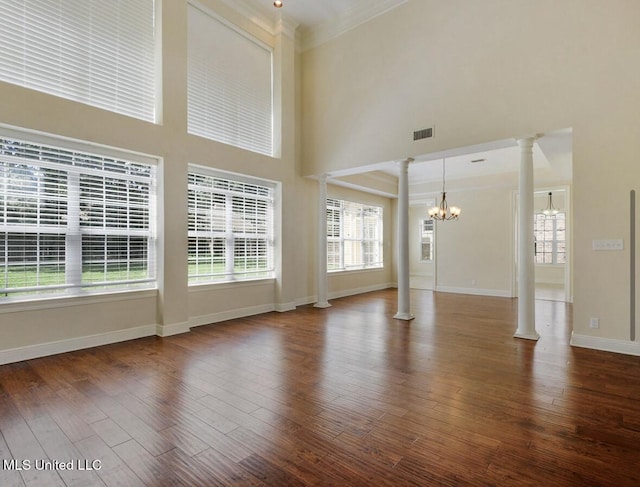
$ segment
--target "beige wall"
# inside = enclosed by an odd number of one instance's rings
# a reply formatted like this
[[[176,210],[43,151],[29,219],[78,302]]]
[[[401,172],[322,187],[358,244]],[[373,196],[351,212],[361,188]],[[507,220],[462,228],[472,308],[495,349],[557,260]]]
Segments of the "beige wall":
[[[640,2],[625,0],[533,0],[458,0],[443,2],[436,0],[413,0],[303,55],[304,172],[313,173],[344,169],[421,154],[571,127],[573,131],[573,167],[574,333],[623,341],[629,340],[629,190],[638,189],[640,141],[640,89]],[[627,245],[624,252],[593,252],[591,244],[595,238],[623,238]],[[411,131],[435,124],[436,138],[412,142]],[[468,277],[453,269],[446,282],[464,285]],[[589,329],[589,317],[600,317],[600,329]],[[484,286],[503,288],[507,282],[501,277]],[[464,254],[465,264],[472,264]]]
[[[160,284],[158,295],[133,293],[101,299],[54,300],[36,305],[0,306],[0,351],[61,341],[84,346],[83,337],[112,334],[123,338],[159,325],[161,331],[180,331],[209,318],[232,316],[271,308],[285,310],[315,298],[317,183],[303,177],[385,161],[569,127],[573,128],[574,328],[580,335],[628,340],[629,189],[638,189],[640,141],[640,65],[640,3],[630,0],[483,0],[413,0],[300,56],[287,36],[268,34],[218,0],[203,0],[204,4],[275,48],[277,158],[264,156],[186,134],[186,0],[163,1],[162,124],[148,123],[0,82],[0,123],[157,156],[161,159]],[[271,282],[191,289],[187,285],[186,164],[195,163],[281,182],[282,219],[278,228],[278,278]],[[486,240],[470,249],[458,247],[465,238],[478,232],[480,213],[491,197],[512,206],[505,192],[497,190],[484,196],[452,191],[449,197],[463,208],[463,220],[438,232],[446,241],[439,285],[466,288],[474,278],[479,289],[508,289],[507,266],[502,242],[495,249]],[[380,287],[396,281],[396,200],[354,191],[354,200],[373,198],[385,207],[385,269],[330,276],[330,293],[339,294]],[[597,238],[624,238],[624,252],[593,252],[590,241]],[[413,130],[436,124],[436,138],[412,142]],[[500,212],[488,218],[502,240],[505,230]],[[495,262],[498,269],[487,273],[476,255]],[[589,317],[600,317],[600,330],[588,329]],[[378,178],[374,190],[390,187]],[[329,185],[333,195],[345,189]]]
[[[328,273],[329,297],[333,298],[377,289],[383,289],[393,285],[392,269],[393,263],[391,242],[393,238],[395,215],[392,208],[391,199],[373,194],[334,185],[328,183],[327,192],[327,197],[383,207],[383,236],[384,244],[383,255],[384,267],[380,269],[373,269],[333,272]]]
[[[313,292],[304,269],[313,258],[309,253],[314,250],[296,243],[306,240],[313,226],[303,210],[308,203],[303,189],[310,184],[299,176],[299,104],[301,93],[296,78],[300,58],[295,52],[293,40],[285,35],[268,34],[234,12],[218,0],[203,0],[204,5],[250,32],[274,48],[274,67],[276,118],[276,157],[268,157],[187,134],[186,126],[186,104],[187,0],[163,1],[162,105],[163,109],[162,123],[153,124],[0,82],[0,122],[6,125],[157,156],[161,162],[159,241],[159,292],[125,293],[96,298],[51,299],[44,302],[0,305],[0,361],[35,355],[152,333],[168,334],[187,330],[190,324],[202,324],[203,320],[229,317],[272,309],[291,309],[299,296],[307,296]],[[187,285],[187,196],[186,175],[189,162],[281,182],[281,218],[278,227],[278,279],[271,281],[247,284],[195,287],[190,291]]]
[[[429,261],[421,261],[421,228],[422,222],[427,216],[427,204],[412,204],[409,208],[409,269],[412,280],[417,282],[419,288],[433,288],[433,282],[435,267],[435,260]],[[435,231],[433,244],[435,246]]]
[[[507,188],[470,191],[447,191],[447,198],[450,203],[461,208],[462,212],[459,220],[455,222],[437,222],[436,244],[437,274],[436,283],[437,289],[455,292],[466,292],[502,296],[512,296],[514,235],[513,192]]]

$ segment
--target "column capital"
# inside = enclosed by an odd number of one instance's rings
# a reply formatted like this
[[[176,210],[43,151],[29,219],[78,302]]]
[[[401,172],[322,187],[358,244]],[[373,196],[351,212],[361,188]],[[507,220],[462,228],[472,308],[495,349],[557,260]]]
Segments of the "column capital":
[[[531,148],[536,140],[542,137],[545,134],[534,134],[532,135],[528,135],[516,138],[517,144],[522,148]]]
[[[409,157],[403,160],[397,161],[398,166],[399,166],[402,173],[408,172],[408,168],[410,163],[414,162],[415,158]]]

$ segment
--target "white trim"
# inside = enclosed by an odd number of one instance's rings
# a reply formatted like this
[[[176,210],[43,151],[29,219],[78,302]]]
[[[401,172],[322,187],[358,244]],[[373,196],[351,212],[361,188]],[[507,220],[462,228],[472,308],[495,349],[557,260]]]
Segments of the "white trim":
[[[177,323],[165,325],[160,324],[156,325],[156,335],[162,337],[167,337],[183,333],[190,332],[189,322],[183,322],[181,323]]]
[[[294,300],[293,302],[283,303],[276,303],[274,306],[274,310],[278,312],[286,312],[291,311],[296,309],[296,303]]]
[[[78,306],[87,306],[95,304],[153,298],[157,298],[158,289],[144,289],[142,290],[116,290],[109,292],[98,294],[89,294],[82,296],[62,296],[50,297],[44,296],[34,299],[15,301],[4,301],[0,303],[0,315],[5,313],[26,312],[45,309],[66,308]]]
[[[57,134],[1,123],[0,124],[0,135],[4,137],[15,139],[23,142],[44,145],[49,145],[59,149],[75,151],[87,154],[95,154],[96,149],[101,153],[97,155],[121,159],[130,162],[158,166],[161,160],[161,156],[154,155],[99,143],[65,136]]]
[[[387,282],[379,284],[361,287],[329,292],[329,299],[333,299],[355,295],[396,287],[395,284]]]
[[[296,297],[295,303],[297,307],[312,304],[317,302],[317,297],[316,295],[313,295],[309,296],[297,298]]]
[[[506,290],[492,289],[466,288],[459,287],[441,286],[436,286],[435,291],[440,292],[461,294],[476,295],[498,297],[504,297],[509,298],[513,297],[510,291]]]
[[[640,343],[628,341],[584,335],[580,335],[572,332],[570,344],[572,346],[597,350],[637,356],[640,356]]]
[[[329,299],[333,299],[361,294],[380,290],[397,288],[397,284],[393,282],[388,282],[380,284],[362,287],[330,292],[329,295]],[[305,297],[297,298],[295,302],[297,307],[317,303],[317,295],[311,295]]]
[[[399,6],[407,2],[409,0],[382,0],[375,2],[371,2],[368,0],[361,0],[336,18],[329,20],[309,29],[302,30],[302,52],[311,49],[329,41],[369,21],[378,16],[382,15]]]
[[[249,279],[241,279],[234,281],[225,281],[209,283],[195,283],[189,284],[188,293],[199,293],[224,290],[225,289],[236,289],[240,287],[272,286],[276,280],[274,277],[263,278]]]
[[[264,313],[265,313],[277,310],[274,304],[265,304],[249,307],[236,309],[198,316],[190,318],[188,322],[189,327],[196,327],[233,319],[241,318]]]
[[[0,364],[6,364],[16,362],[83,349],[121,342],[154,335],[156,334],[156,324],[151,324],[138,327],[108,332],[100,334],[79,337],[4,350],[0,350]]]
[[[357,184],[348,182],[338,179],[333,179],[326,181],[330,184],[371,194],[392,199],[397,199],[397,194],[387,192],[380,190],[374,189],[367,186]]]

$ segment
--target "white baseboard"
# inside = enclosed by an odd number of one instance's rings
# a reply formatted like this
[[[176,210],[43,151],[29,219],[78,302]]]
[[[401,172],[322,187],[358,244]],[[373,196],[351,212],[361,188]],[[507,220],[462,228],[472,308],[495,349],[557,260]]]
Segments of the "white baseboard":
[[[188,322],[181,322],[183,323],[178,323],[166,325],[156,325],[156,334],[161,337],[167,337],[179,334],[188,332],[190,331],[190,327]]]
[[[338,291],[329,292],[328,299],[334,299],[380,290],[392,288],[397,288],[396,283],[385,283],[369,286]],[[312,295],[304,297],[297,298],[295,302],[296,306],[302,306],[317,303],[317,295]]]
[[[317,301],[317,297],[315,296],[307,296],[305,297],[297,298],[295,301],[296,306],[302,306],[315,303]]]
[[[329,292],[329,299],[334,299],[375,291],[396,287],[394,283],[383,283],[379,284],[357,288],[353,288],[344,290]]]
[[[274,310],[278,312],[286,312],[291,311],[296,309],[296,302],[294,301],[295,302],[283,303],[276,303],[274,306]]]
[[[576,334],[572,332],[570,343],[573,346],[603,351],[625,354],[629,355],[640,356],[640,343],[636,342],[583,335]]]
[[[93,335],[74,338],[32,345],[10,349],[0,350],[0,365],[16,362],[83,349],[155,335],[157,325],[153,324],[139,327]]]
[[[277,310],[274,304],[266,304],[257,306],[242,308],[204,315],[190,318],[188,323],[190,328],[228,320],[245,317]]]
[[[437,286],[435,291],[440,292],[463,294],[476,295],[499,297],[505,297],[512,298],[511,292],[507,290],[491,289],[467,288],[455,287],[441,286]]]

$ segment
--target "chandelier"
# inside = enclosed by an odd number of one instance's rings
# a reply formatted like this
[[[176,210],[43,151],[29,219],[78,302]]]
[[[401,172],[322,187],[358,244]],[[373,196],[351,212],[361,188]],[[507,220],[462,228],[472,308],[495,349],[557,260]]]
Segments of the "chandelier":
[[[458,220],[461,210],[459,207],[453,206],[449,207],[446,200],[445,181],[445,161],[444,157],[442,161],[443,173],[443,180],[442,197],[440,202],[438,206],[435,206],[429,209],[428,214],[430,218],[443,221],[450,220]]]
[[[548,192],[548,201],[547,206],[542,212],[545,216],[550,217],[555,217],[559,212],[559,210],[554,207],[552,199],[552,192]]]

